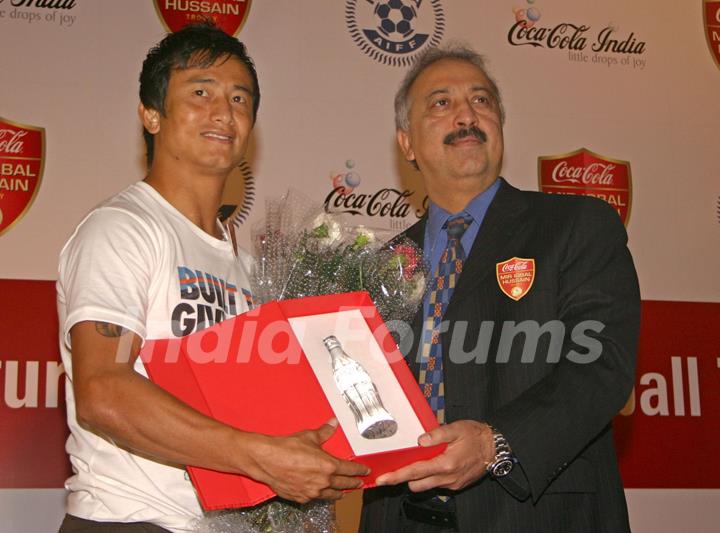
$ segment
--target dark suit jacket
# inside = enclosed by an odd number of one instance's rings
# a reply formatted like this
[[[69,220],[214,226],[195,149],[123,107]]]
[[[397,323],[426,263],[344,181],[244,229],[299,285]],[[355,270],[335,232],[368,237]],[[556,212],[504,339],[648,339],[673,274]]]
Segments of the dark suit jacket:
[[[553,195],[521,191],[503,182],[490,207],[465,264],[445,317],[450,327],[442,336],[447,422],[463,419],[486,421],[505,435],[520,463],[511,474],[522,490],[486,477],[454,494],[461,532],[555,533],[620,532],[629,531],[626,505],[613,446],[610,422],[626,401],[633,385],[640,307],[638,284],[624,227],[613,209],[602,201],[586,197]],[[366,490],[360,531],[395,531],[400,502],[408,488],[401,486]],[[529,292],[517,302],[501,292],[496,274],[496,264],[514,257],[535,259],[535,279]],[[501,342],[502,330],[520,324],[531,329],[534,323],[554,330],[541,335],[536,348],[530,335],[509,335]],[[421,324],[420,316],[415,320],[413,345],[405,339],[400,345],[417,377],[417,353]],[[407,230],[406,234],[422,245],[425,219]],[[594,361],[588,348],[602,349]]]

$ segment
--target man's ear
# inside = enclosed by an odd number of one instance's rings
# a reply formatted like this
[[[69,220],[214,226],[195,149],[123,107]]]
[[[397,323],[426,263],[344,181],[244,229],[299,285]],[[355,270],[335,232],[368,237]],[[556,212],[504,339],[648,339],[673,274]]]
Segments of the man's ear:
[[[138,107],[138,111],[140,119],[145,129],[152,134],[157,134],[160,129],[160,112],[154,109],[146,108],[141,102]]]
[[[415,155],[411,145],[409,134],[406,130],[399,128],[396,132],[396,137],[398,144],[406,159],[406,160],[411,162],[415,161]]]

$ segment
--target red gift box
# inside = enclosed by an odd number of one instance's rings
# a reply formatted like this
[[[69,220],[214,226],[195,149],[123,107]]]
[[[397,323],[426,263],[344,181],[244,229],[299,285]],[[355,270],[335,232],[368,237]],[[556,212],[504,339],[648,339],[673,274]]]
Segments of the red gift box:
[[[384,323],[366,291],[268,303],[248,312],[183,338],[147,341],[140,354],[151,380],[200,412],[241,430],[279,436],[319,427],[336,414],[288,320],[350,310],[358,310],[391,369],[390,378],[396,380],[396,389],[403,392],[420,428],[425,432],[437,427],[436,419]],[[276,495],[269,487],[244,476],[189,466],[188,470],[204,510],[213,510],[256,505]],[[341,423],[331,438],[322,445],[325,450],[338,458],[357,461],[369,467],[372,473],[363,479],[365,488],[373,487],[378,476],[419,460],[430,458],[444,451],[445,445],[425,448],[416,445],[361,455],[355,453]]]

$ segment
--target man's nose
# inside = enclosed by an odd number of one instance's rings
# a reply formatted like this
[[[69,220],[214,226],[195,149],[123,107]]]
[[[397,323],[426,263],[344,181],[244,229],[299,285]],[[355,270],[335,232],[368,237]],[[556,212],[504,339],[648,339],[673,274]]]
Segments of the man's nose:
[[[459,102],[458,101],[456,110],[455,121],[456,126],[466,128],[477,124],[477,117],[470,101],[466,100],[463,100]]]
[[[213,103],[212,112],[212,119],[224,123],[229,123],[233,121],[233,116],[231,103],[228,98],[223,97],[219,97],[214,99]]]

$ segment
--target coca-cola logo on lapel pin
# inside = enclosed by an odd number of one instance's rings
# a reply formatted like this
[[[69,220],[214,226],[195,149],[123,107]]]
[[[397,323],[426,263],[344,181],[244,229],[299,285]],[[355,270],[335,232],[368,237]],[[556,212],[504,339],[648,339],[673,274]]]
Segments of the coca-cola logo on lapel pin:
[[[530,290],[533,284],[535,277],[535,260],[531,258],[524,258],[514,257],[496,264],[496,273],[498,284],[503,293],[515,301],[519,300],[525,296]]]

